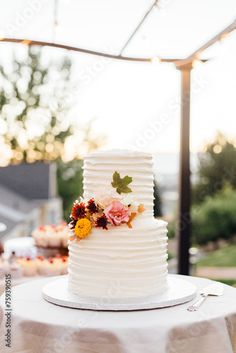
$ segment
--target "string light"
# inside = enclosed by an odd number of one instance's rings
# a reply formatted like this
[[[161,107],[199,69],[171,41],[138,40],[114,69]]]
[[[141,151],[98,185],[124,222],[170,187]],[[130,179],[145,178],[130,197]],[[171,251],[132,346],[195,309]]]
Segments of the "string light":
[[[192,67],[195,68],[200,67],[203,63],[200,59],[196,58],[197,59],[194,59],[192,63]]]
[[[203,51],[214,44],[223,40],[236,30],[236,21],[235,21],[223,31],[209,41],[200,48],[190,56],[184,59],[170,58],[163,58],[155,57],[151,58],[145,57],[134,57],[124,56],[120,54],[118,55],[87,49],[57,43],[53,42],[48,42],[35,40],[25,39],[9,38],[5,38],[0,35],[0,41],[2,42],[17,43],[29,45],[34,45],[54,47],[78,52],[86,54],[125,61],[140,62],[148,62],[157,63],[164,62],[173,63],[179,66],[183,63],[184,64],[186,60],[193,63],[193,68],[204,62],[208,60],[203,61],[198,58]],[[55,0],[55,6],[54,29],[58,26],[57,14],[58,10],[58,0]]]
[[[226,34],[222,34],[220,37],[219,41],[222,42],[229,37],[230,33],[224,33]]]
[[[161,58],[159,57],[154,57],[151,59],[151,63],[154,64],[159,64],[161,62]]]
[[[31,40],[22,40],[22,42],[20,43],[27,45],[29,45],[31,42]]]

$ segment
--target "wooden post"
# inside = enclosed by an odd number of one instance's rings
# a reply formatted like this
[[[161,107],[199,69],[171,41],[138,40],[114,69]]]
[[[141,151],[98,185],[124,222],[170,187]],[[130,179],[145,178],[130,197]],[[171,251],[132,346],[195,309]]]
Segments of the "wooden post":
[[[192,63],[177,67],[180,71],[181,75],[181,116],[180,139],[180,160],[179,183],[179,196],[178,219],[177,227],[178,245],[178,274],[189,275],[190,270],[189,253],[191,233],[191,218],[190,214],[191,206],[191,198],[190,175],[190,150],[189,146],[190,136],[190,106],[191,84],[191,75]]]

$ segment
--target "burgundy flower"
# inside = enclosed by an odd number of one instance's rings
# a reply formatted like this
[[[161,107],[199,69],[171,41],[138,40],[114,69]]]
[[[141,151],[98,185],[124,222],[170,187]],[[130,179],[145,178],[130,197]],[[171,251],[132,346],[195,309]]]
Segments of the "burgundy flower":
[[[98,208],[93,198],[89,200],[87,204],[87,209],[91,215],[92,214],[93,214],[98,212]]]
[[[82,202],[75,201],[73,205],[71,213],[71,218],[72,216],[73,220],[77,220],[85,217],[86,213],[85,204]]]
[[[99,216],[96,221],[96,227],[100,227],[104,229],[108,229],[107,227],[108,221],[106,216],[105,215],[104,213],[103,215]]]

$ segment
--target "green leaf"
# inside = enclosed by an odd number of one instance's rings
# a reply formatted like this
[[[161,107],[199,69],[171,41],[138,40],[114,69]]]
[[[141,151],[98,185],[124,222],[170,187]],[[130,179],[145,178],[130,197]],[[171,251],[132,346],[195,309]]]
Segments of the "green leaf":
[[[112,186],[116,189],[117,193],[121,194],[122,193],[128,193],[132,192],[131,188],[127,186],[132,182],[132,177],[131,177],[127,175],[124,177],[122,179],[119,173],[120,172],[115,171],[113,174],[113,180],[111,183]]]
[[[114,188],[118,187],[119,184],[121,180],[120,175],[117,171],[115,172],[114,172],[113,176],[113,180],[112,185]]]
[[[126,186],[132,182],[132,177],[131,177],[127,175],[123,178],[123,181]]]

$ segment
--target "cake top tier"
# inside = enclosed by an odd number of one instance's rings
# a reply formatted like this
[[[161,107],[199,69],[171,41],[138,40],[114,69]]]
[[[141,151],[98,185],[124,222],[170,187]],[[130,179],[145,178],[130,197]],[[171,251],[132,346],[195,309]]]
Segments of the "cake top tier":
[[[91,232],[93,228],[100,228],[100,230],[106,231],[113,227],[122,226],[132,228],[134,219],[137,226],[136,218],[143,222],[146,217],[149,221],[153,216],[153,182],[152,159],[151,155],[144,153],[122,150],[109,151],[99,152],[91,154],[84,159],[84,180],[83,184],[84,188],[84,193],[83,198],[74,202],[72,208],[70,217],[71,221],[69,225],[72,231],[72,235],[71,240],[79,239],[80,240],[88,236]]]
[[[153,214],[152,210],[153,206],[153,172],[152,157],[150,154],[141,152],[125,150],[111,150],[107,151],[100,151],[92,153],[84,158],[84,198],[99,198],[100,194],[104,194],[120,196],[127,198],[128,196],[134,203],[142,203],[149,214]]]
[[[112,158],[130,159],[131,158],[139,159],[152,160],[152,156],[151,154],[137,151],[127,150],[117,149],[113,149],[115,150],[98,151],[88,154],[85,158],[85,160],[99,159],[103,159],[108,161]]]

